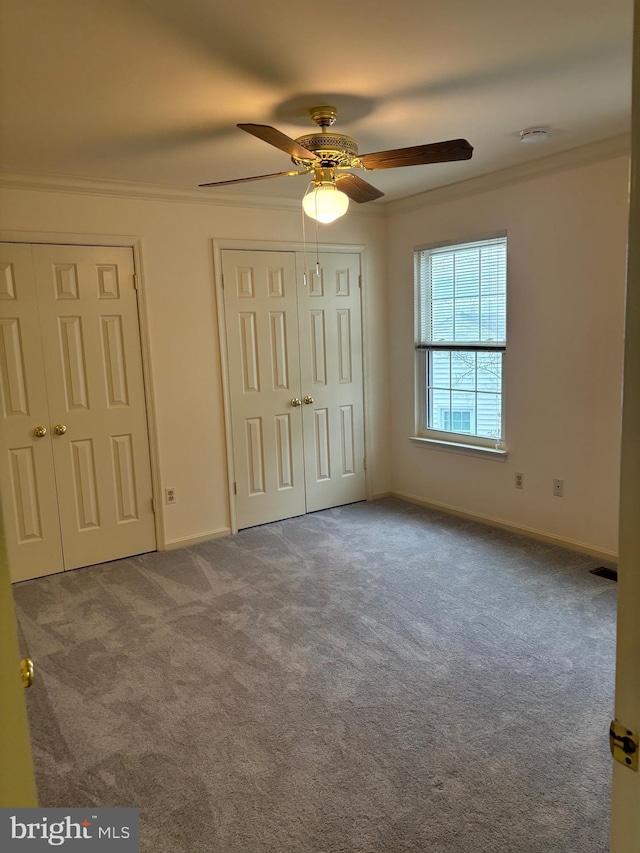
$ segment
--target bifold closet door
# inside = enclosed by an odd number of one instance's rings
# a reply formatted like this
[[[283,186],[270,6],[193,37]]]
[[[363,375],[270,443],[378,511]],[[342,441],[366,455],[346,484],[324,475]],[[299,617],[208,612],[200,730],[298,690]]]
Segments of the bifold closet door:
[[[320,274],[316,274],[316,267],[307,260],[307,287],[298,287],[298,307],[300,344],[301,388],[306,402],[303,406],[303,426],[305,461],[306,511],[310,512],[361,500],[366,498],[363,396],[363,369],[359,255],[343,253],[320,253]],[[305,269],[305,256],[298,255],[298,269]]]
[[[5,273],[14,281],[14,298],[3,298],[4,324],[16,323],[12,357],[6,342],[2,351],[4,421],[14,419],[16,433],[2,449],[4,467],[10,469],[9,489],[3,479],[2,498],[5,515],[10,566],[15,580],[107,561],[156,549],[148,439],[132,251],[126,248],[4,244]],[[4,402],[13,389],[21,413],[20,422]],[[50,541],[48,558],[44,541]],[[57,528],[58,546],[53,545]]]
[[[56,484],[53,463],[51,432],[40,330],[37,293],[31,245],[0,244],[0,353],[2,421],[0,440],[0,483],[6,547],[12,581],[63,571],[64,567],[58,513]]]
[[[306,513],[301,407],[298,403],[300,392],[295,254],[290,252],[246,251],[225,250],[222,254],[225,313],[237,519],[240,529]]]
[[[365,495],[361,329],[358,255],[325,253],[320,256],[321,272],[317,275],[314,262],[304,285],[305,258],[302,253],[223,250],[222,260],[237,521],[239,529],[364,499]]]

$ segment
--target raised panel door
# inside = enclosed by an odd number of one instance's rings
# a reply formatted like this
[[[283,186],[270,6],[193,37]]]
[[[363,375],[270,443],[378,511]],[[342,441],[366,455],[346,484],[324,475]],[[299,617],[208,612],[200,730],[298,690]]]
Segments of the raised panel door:
[[[63,567],[49,417],[38,314],[37,292],[30,245],[2,243],[0,249],[0,413],[2,427],[0,433],[0,481],[7,553],[12,581],[63,571]],[[46,435],[35,435],[36,426],[47,429]]]
[[[320,253],[320,274],[313,263],[306,271],[307,287],[298,288],[301,383],[303,401],[303,414],[306,496],[306,508],[309,512],[365,499],[363,384],[361,311],[359,275],[359,255],[346,253]],[[298,266],[304,270],[305,256],[298,254]]]
[[[222,264],[232,429],[233,456],[236,485],[236,508],[238,527],[244,528],[305,513],[305,491],[301,407],[292,405],[292,399],[299,398],[300,388],[297,317],[295,253],[224,250],[222,254]]]
[[[56,479],[64,563],[66,570],[156,549],[148,440],[132,251],[124,248],[34,245],[33,252],[50,418],[50,432]]]

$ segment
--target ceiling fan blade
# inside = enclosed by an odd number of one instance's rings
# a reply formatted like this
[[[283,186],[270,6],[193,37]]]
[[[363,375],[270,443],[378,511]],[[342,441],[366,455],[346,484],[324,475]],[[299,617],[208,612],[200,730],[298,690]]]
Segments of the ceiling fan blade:
[[[318,159],[316,154],[300,145],[296,141],[270,126],[255,124],[237,124],[239,128],[276,147],[293,157],[301,159],[314,160]]]
[[[411,147],[360,155],[359,159],[367,169],[381,169],[446,162],[470,159],[474,148],[464,139],[457,139]]]
[[[350,199],[358,203],[362,203],[374,200],[381,197],[385,194],[355,174],[347,173],[336,176],[336,183],[340,190],[344,192]]]
[[[199,187],[208,187],[228,185],[260,180],[265,179],[282,177],[287,176],[295,176],[308,174],[308,171],[287,171],[283,172],[269,174],[215,182],[199,184]]]

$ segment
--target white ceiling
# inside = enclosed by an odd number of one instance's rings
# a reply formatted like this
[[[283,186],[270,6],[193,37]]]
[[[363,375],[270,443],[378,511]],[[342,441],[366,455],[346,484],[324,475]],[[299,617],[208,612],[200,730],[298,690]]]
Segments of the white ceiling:
[[[192,188],[200,183],[292,169],[288,156],[234,127],[239,122],[271,124],[292,137],[314,131],[306,110],[315,105],[330,103],[340,110],[335,130],[356,137],[361,153],[464,137],[475,147],[471,161],[370,172],[365,178],[386,193],[382,203],[625,133],[629,131],[633,0],[450,0],[446,3],[421,0],[374,0],[323,7],[275,1],[247,0],[233,4],[210,0],[1,0],[0,154],[3,171],[113,179]],[[233,187],[233,193],[299,197],[307,186],[304,178],[282,178]],[[549,126],[551,135],[543,144],[523,145],[518,131],[533,125]]]

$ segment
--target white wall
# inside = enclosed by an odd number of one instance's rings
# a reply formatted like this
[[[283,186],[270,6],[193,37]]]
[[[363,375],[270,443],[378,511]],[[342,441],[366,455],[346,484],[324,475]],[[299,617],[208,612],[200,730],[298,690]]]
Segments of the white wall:
[[[140,237],[149,329],[152,375],[159,448],[160,488],[174,486],[179,500],[171,507],[162,506],[166,541],[171,544],[229,529],[229,518],[220,359],[215,296],[212,238],[264,241],[301,241],[301,215],[298,209],[269,209],[97,195],[88,193],[3,188],[0,198],[0,230],[17,232],[95,235],[128,235]],[[323,228],[321,239],[328,243],[365,244],[364,268],[367,390],[367,453],[373,493],[388,491],[387,377],[384,260],[384,219],[352,212],[337,224]]]
[[[628,196],[628,158],[622,157],[531,179],[513,185],[405,211],[397,204],[389,225],[389,308],[392,489],[397,493],[535,531],[602,552],[617,553],[621,378]],[[509,456],[504,462],[416,445],[408,440],[414,425],[413,280],[412,255],[414,246],[477,237],[506,229],[508,236],[508,347],[505,363],[506,440]],[[564,478],[564,498],[552,496],[552,478]],[[524,473],[524,490],[514,489],[514,472]]]

